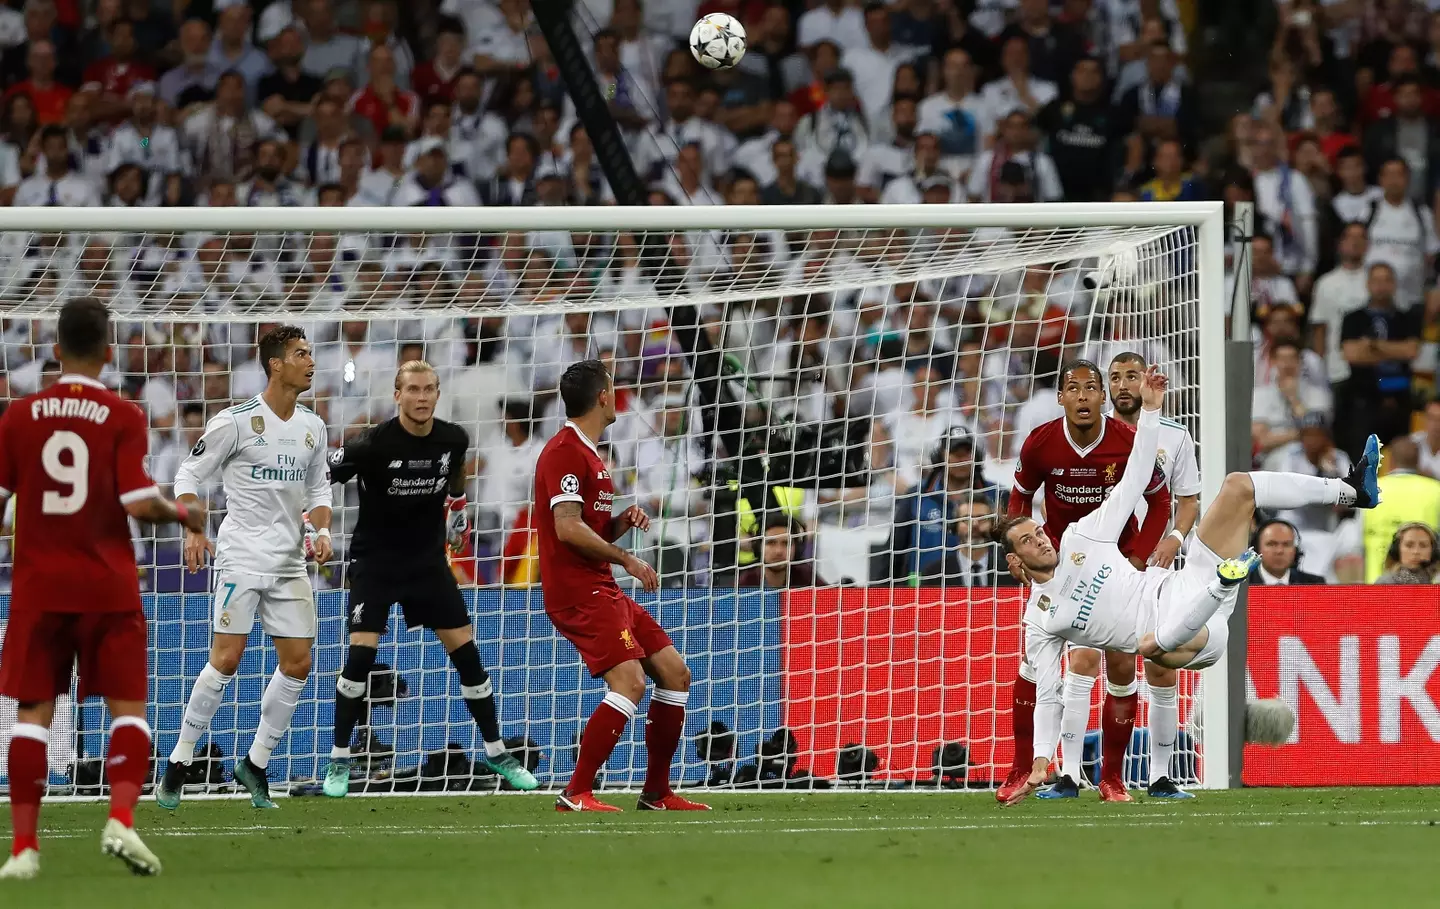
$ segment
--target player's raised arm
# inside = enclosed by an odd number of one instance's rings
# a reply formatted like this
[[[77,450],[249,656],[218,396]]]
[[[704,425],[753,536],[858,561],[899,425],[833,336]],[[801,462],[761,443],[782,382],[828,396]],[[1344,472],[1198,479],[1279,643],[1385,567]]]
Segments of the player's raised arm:
[[[1147,371],[1141,393],[1143,405],[1136,427],[1136,432],[1124,474],[1099,509],[1083,520],[1087,536],[1097,540],[1117,541],[1147,489],[1152,487],[1159,444],[1160,421],[1167,379],[1152,365]],[[1167,494],[1163,516],[1167,523],[1170,513]],[[1158,534],[1150,547],[1158,542]]]

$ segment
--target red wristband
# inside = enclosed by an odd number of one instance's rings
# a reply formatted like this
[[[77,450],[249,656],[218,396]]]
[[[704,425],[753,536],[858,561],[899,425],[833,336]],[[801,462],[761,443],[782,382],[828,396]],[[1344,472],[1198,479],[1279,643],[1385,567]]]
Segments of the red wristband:
[[[177,499],[174,503],[178,522],[184,524],[188,522],[189,514],[189,508],[182,502]]]

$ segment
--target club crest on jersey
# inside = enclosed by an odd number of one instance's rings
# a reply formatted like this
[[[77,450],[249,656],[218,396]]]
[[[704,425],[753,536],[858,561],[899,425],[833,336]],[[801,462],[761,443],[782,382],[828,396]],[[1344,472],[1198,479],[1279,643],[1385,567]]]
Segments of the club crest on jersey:
[[[258,435],[263,434],[265,430],[265,422],[263,416],[259,415],[254,415],[251,419],[250,425],[253,432]]]
[[[1108,483],[1113,483],[1116,481],[1117,465],[1113,463],[1110,463],[1104,469],[1104,481]]]
[[[1156,464],[1157,469],[1163,470],[1168,456],[1164,450],[1157,451]]]
[[[311,433],[307,432],[304,441],[305,447],[309,450],[313,450],[315,446],[315,439]]]
[[[579,492],[580,485],[577,476],[573,474],[568,474],[561,478],[560,487],[562,493],[569,495],[573,495]]]
[[[1086,554],[1082,552],[1076,552],[1071,554],[1071,559],[1072,563],[1078,566],[1083,564],[1086,559]]]
[[[228,628],[231,624],[231,618],[229,612],[222,612],[219,619],[219,625],[223,628]]]
[[[438,465],[439,471],[443,474],[448,474],[450,469],[450,463],[451,455],[448,451],[442,454],[438,460]]]
[[[623,647],[628,650],[636,647],[636,643],[632,633],[629,629],[622,629],[620,633],[620,639]]]
[[[1046,612],[1050,611],[1051,601],[1048,595],[1041,595],[1037,602],[1038,608]]]

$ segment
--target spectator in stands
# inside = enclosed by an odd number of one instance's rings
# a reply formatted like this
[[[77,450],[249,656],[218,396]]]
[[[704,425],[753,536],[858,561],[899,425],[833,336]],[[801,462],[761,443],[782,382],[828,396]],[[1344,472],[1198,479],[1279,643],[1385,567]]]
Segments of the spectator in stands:
[[[735,586],[742,587],[796,588],[811,588],[826,585],[815,573],[812,559],[804,558],[801,547],[804,533],[799,524],[782,513],[772,512],[766,519],[761,545],[760,562],[740,571]]]
[[[1014,185],[1015,181],[1005,179],[1005,169],[1020,170],[1029,189],[1030,200],[1055,201],[1063,198],[1064,192],[1054,158],[1037,148],[1037,140],[1030,117],[1024,111],[1014,110],[1002,120],[998,139],[993,148],[981,154],[975,161],[967,182],[967,192],[972,202],[1011,201],[998,198],[999,183]]]
[[[1178,139],[1189,149],[1195,149],[1198,138],[1199,115],[1192,89],[1182,79],[1177,71],[1177,59],[1167,44],[1156,42],[1150,46],[1146,60],[1146,81],[1127,91],[1119,101],[1120,115],[1129,130],[1139,136],[1150,149],[1162,139]]]
[[[796,127],[795,140],[803,158],[814,155],[824,160],[839,151],[854,160],[870,143],[867,113],[863,111],[855,91],[852,74],[845,70],[836,70],[825,76],[826,97],[819,109],[803,117]]]
[[[408,42],[394,31],[398,12],[395,0],[366,0],[363,6],[362,36],[359,40],[354,54],[357,83],[363,84],[368,81],[368,62],[370,50],[383,45],[390,50],[395,69],[394,79],[397,86],[407,90],[412,89],[412,73],[416,67],[415,56]]]
[[[1036,78],[1057,84],[1070,77],[1076,63],[1086,52],[1082,38],[1071,25],[1054,20],[1048,0],[1019,0],[1018,18],[1001,33],[997,40],[1002,46],[1011,38],[1019,38],[1027,43],[1031,62],[1030,71]]]
[[[419,99],[414,93],[402,88],[398,82],[395,54],[388,45],[382,44],[372,47],[368,54],[368,84],[350,101],[353,111],[371,122],[377,135],[389,126],[399,126],[412,133],[418,124],[419,114]],[[311,0],[316,3],[322,0]]]
[[[1351,312],[1342,320],[1341,333],[1342,352],[1351,370],[1350,393],[1353,408],[1347,420],[1354,437],[1344,446],[1354,454],[1370,432],[1378,434],[1383,438],[1392,438],[1408,433],[1411,415],[1412,363],[1419,351],[1417,314],[1397,309],[1395,269],[1380,261],[1370,266],[1367,286],[1369,297],[1365,308]]]
[[[1440,543],[1434,530],[1426,523],[1415,522],[1402,525],[1397,529],[1385,557],[1384,571],[1373,583],[1381,584],[1418,585],[1434,583],[1440,571]]]
[[[1109,201],[1123,160],[1124,125],[1104,94],[1104,73],[1098,57],[1082,57],[1075,62],[1068,76],[1070,89],[1065,98],[1052,101],[1040,111],[1036,123],[1046,137],[1066,199],[1072,201]]]
[[[822,41],[832,42],[840,48],[863,47],[868,43],[865,16],[858,7],[849,5],[842,0],[825,0],[823,4],[816,5],[800,16],[797,25],[797,45],[801,48],[811,48]]]
[[[48,40],[36,40],[29,43],[27,61],[28,78],[14,83],[7,91],[7,97],[23,94],[29,98],[35,110],[36,122],[41,125],[59,124],[63,119],[71,97],[75,93],[70,87],[57,81],[56,73],[57,61],[55,44]]]
[[[274,121],[262,112],[248,108],[244,78],[239,72],[230,71],[221,76],[216,86],[215,100],[202,106],[184,120],[183,131],[186,147],[192,162],[204,180],[242,180],[248,178],[254,165],[255,152],[260,142],[279,137],[280,133]]]
[[[248,3],[226,0],[218,16],[215,39],[209,54],[210,63],[221,72],[237,72],[243,77],[247,100],[252,100],[260,79],[270,68],[270,62],[264,53],[251,42],[252,9]]]
[[[338,69],[349,71],[353,84],[358,84],[354,69],[365,61],[361,58],[366,52],[359,37],[339,31],[336,26],[333,6],[330,0],[295,0],[294,7],[299,17],[303,32],[307,37],[307,45],[302,62],[303,69],[312,75],[323,77]]]
[[[1388,554],[1402,525],[1420,524],[1433,528],[1440,525],[1440,481],[1418,473],[1419,451],[1413,441],[1407,437],[1393,439],[1386,449],[1387,472],[1379,479],[1382,498],[1379,507],[1362,512],[1366,583],[1373,583],[1384,572]]]
[[[1012,583],[1001,578],[1001,564],[983,524],[993,521],[996,504],[993,487],[986,484],[976,462],[973,435],[959,429],[951,431],[932,455],[932,461],[920,482],[896,498],[893,538],[891,579],[909,581],[913,586],[949,583],[970,586]]]
[[[258,83],[257,94],[260,108],[293,138],[297,137],[299,124],[310,114],[311,106],[324,87],[320,77],[305,71],[302,66],[305,50],[304,38],[296,26],[285,26],[269,41],[268,50],[271,69]]]
[[[209,25],[202,19],[187,19],[179,29],[179,43],[182,56],[180,64],[164,73],[158,81],[159,97],[170,107],[183,112],[192,105],[212,99],[217,82],[224,70],[211,62],[209,56],[211,33]]]
[[[1302,571],[1297,567],[1300,554],[1299,544],[1300,536],[1297,528],[1285,520],[1271,519],[1261,523],[1254,537],[1254,546],[1261,556],[1260,563],[1250,571],[1249,583],[1268,586],[1321,585],[1326,583],[1323,577]]]
[[[433,59],[418,62],[411,77],[411,88],[423,102],[435,99],[451,102],[455,100],[454,93],[455,82],[468,65],[464,58],[465,38],[464,26],[459,20],[449,16],[441,16],[435,41],[435,53]]]
[[[101,204],[100,194],[94,183],[73,169],[65,129],[51,124],[40,132],[40,148],[45,163],[43,169],[21,183],[15,194],[14,204],[33,206],[97,206]]]
[[[129,19],[117,18],[109,26],[107,31],[111,56],[96,61],[87,66],[84,73],[84,82],[99,85],[99,97],[97,102],[96,119],[108,122],[118,121],[129,111],[128,96],[131,88],[137,84],[154,82],[155,72],[149,64],[138,58],[134,25]]]
[[[1371,125],[1365,134],[1364,149],[1367,166],[1377,175],[1388,160],[1400,159],[1407,163],[1409,183],[1406,194],[1412,199],[1428,205],[1440,180],[1440,129],[1425,115],[1419,82],[1414,76],[1407,76],[1395,81],[1393,114]]]
[[[931,132],[938,137],[942,155],[958,157],[966,166],[982,150],[993,129],[994,124],[985,103],[975,89],[977,73],[974,60],[963,47],[954,46],[944,54],[941,71],[941,89],[923,99],[918,108],[919,130]]]
[[[1341,350],[1341,333],[1344,317],[1352,311],[1364,308],[1368,300],[1368,272],[1364,265],[1368,250],[1368,230],[1363,224],[1351,223],[1342,227],[1337,245],[1336,267],[1320,277],[1315,284],[1309,318],[1311,329],[1311,348],[1325,358],[1329,379],[1337,399],[1337,412],[1348,413],[1344,389],[1340,386],[1349,378],[1350,370]]]
[[[1020,111],[1033,118],[1045,105],[1058,98],[1058,88],[1054,82],[1034,78],[1031,72],[1029,43],[1028,39],[1016,36],[1003,43],[1001,57],[1002,77],[989,83],[982,89],[981,96],[984,101],[988,120],[982,133],[994,133],[1000,121],[1015,111]]]
[[[1275,242],[1269,234],[1257,233],[1252,243],[1252,272],[1251,283],[1252,317],[1255,323],[1262,324],[1267,320],[1271,311],[1277,308],[1292,308],[1298,316],[1303,315],[1304,309],[1294,282],[1284,273],[1275,253]]]
[[[1421,428],[1412,433],[1411,438],[1416,444],[1418,452],[1418,471],[1423,474],[1440,480],[1440,395],[1428,400],[1423,413],[1423,423]]]
[[[1299,439],[1301,426],[1309,419],[1319,419],[1328,424],[1332,415],[1333,401],[1328,383],[1306,378],[1302,373],[1302,348],[1298,341],[1289,338],[1279,340],[1271,346],[1268,356],[1272,371],[1269,383],[1256,382],[1252,402],[1252,433],[1257,452],[1262,455]]]
[[[1258,226],[1273,238],[1276,258],[1283,272],[1293,279],[1300,295],[1308,295],[1318,259],[1318,233],[1317,212],[1312,191],[1303,175],[1284,163],[1283,136],[1268,123],[1258,122],[1252,128],[1253,179]]]
[[[1203,184],[1191,174],[1185,171],[1185,156],[1183,144],[1177,139],[1162,140],[1156,147],[1152,163],[1154,177],[1139,187],[1139,196],[1142,201],[1199,201],[1205,198],[1207,193]],[[1270,256],[1273,261],[1273,248]]]

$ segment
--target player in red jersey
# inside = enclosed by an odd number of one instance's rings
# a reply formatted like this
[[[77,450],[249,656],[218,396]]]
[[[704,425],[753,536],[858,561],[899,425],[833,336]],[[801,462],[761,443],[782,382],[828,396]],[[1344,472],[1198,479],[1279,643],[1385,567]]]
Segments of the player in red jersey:
[[[1065,529],[1098,507],[1123,474],[1135,432],[1126,422],[1103,415],[1106,391],[1105,377],[1097,365],[1080,359],[1063,370],[1058,397],[1066,415],[1037,427],[1023,443],[1008,509],[1010,516],[1031,514],[1034,494],[1045,487],[1045,530],[1057,548]],[[1123,758],[1131,738],[1137,702],[1135,657],[1119,653],[1107,661],[1108,694],[1102,714],[1102,776],[1099,795],[1105,801],[1130,801],[1123,778]],[[1036,688],[1028,663],[1022,661],[1013,689],[1012,729],[1016,756],[1006,780],[997,792],[997,800],[1006,804],[1029,776]],[[1137,529],[1134,520],[1120,540],[1121,550],[1141,569],[1165,532],[1170,516],[1170,497],[1162,475],[1158,473],[1144,495],[1149,509],[1144,524]],[[1069,652],[1069,671],[1075,693],[1067,689],[1067,703],[1079,704],[1082,696],[1087,713],[1093,684],[1099,672],[1101,653],[1076,647]],[[1078,782],[1082,742],[1063,741],[1065,764]]]
[[[575,646],[593,677],[603,678],[609,690],[585,725],[572,778],[556,802],[557,811],[620,811],[593,797],[594,776],[608,758],[644,695],[646,674],[657,683],[646,718],[647,777],[637,806],[641,810],[710,810],[672,792],[669,770],[682,734],[691,673],[664,630],[642,607],[622,592],[610,570],[613,563],[621,566],[649,592],[659,588],[655,569],[613,543],[632,528],[647,531],[650,519],[637,505],[613,516],[614,487],[595,444],[616,418],[613,382],[600,360],[587,360],[569,366],[558,387],[569,420],[542,450],[536,466],[535,503],[541,583],[546,611],[556,629]]]
[[[0,879],[31,879],[39,873],[37,825],[41,797],[48,778],[48,735],[57,697],[70,691],[72,668],[78,668],[78,696],[103,695],[113,718],[105,767],[111,790],[110,815],[102,836],[102,851],[123,861],[138,875],[158,874],[161,865],[133,830],[133,810],[148,772],[152,748],[145,710],[148,686],[147,637],[128,517],[152,523],[179,522],[196,531],[205,526],[204,510],[165,500],[145,470],[149,428],[141,408],[107,390],[98,378],[111,353],[109,314],[99,299],[81,298],[68,301],[60,311],[56,354],[62,365],[62,377],[51,388],[12,403],[0,419],[0,497],[16,496],[14,571],[10,619],[0,655],[0,692],[19,703],[8,760],[13,836],[12,855],[0,872]]]

